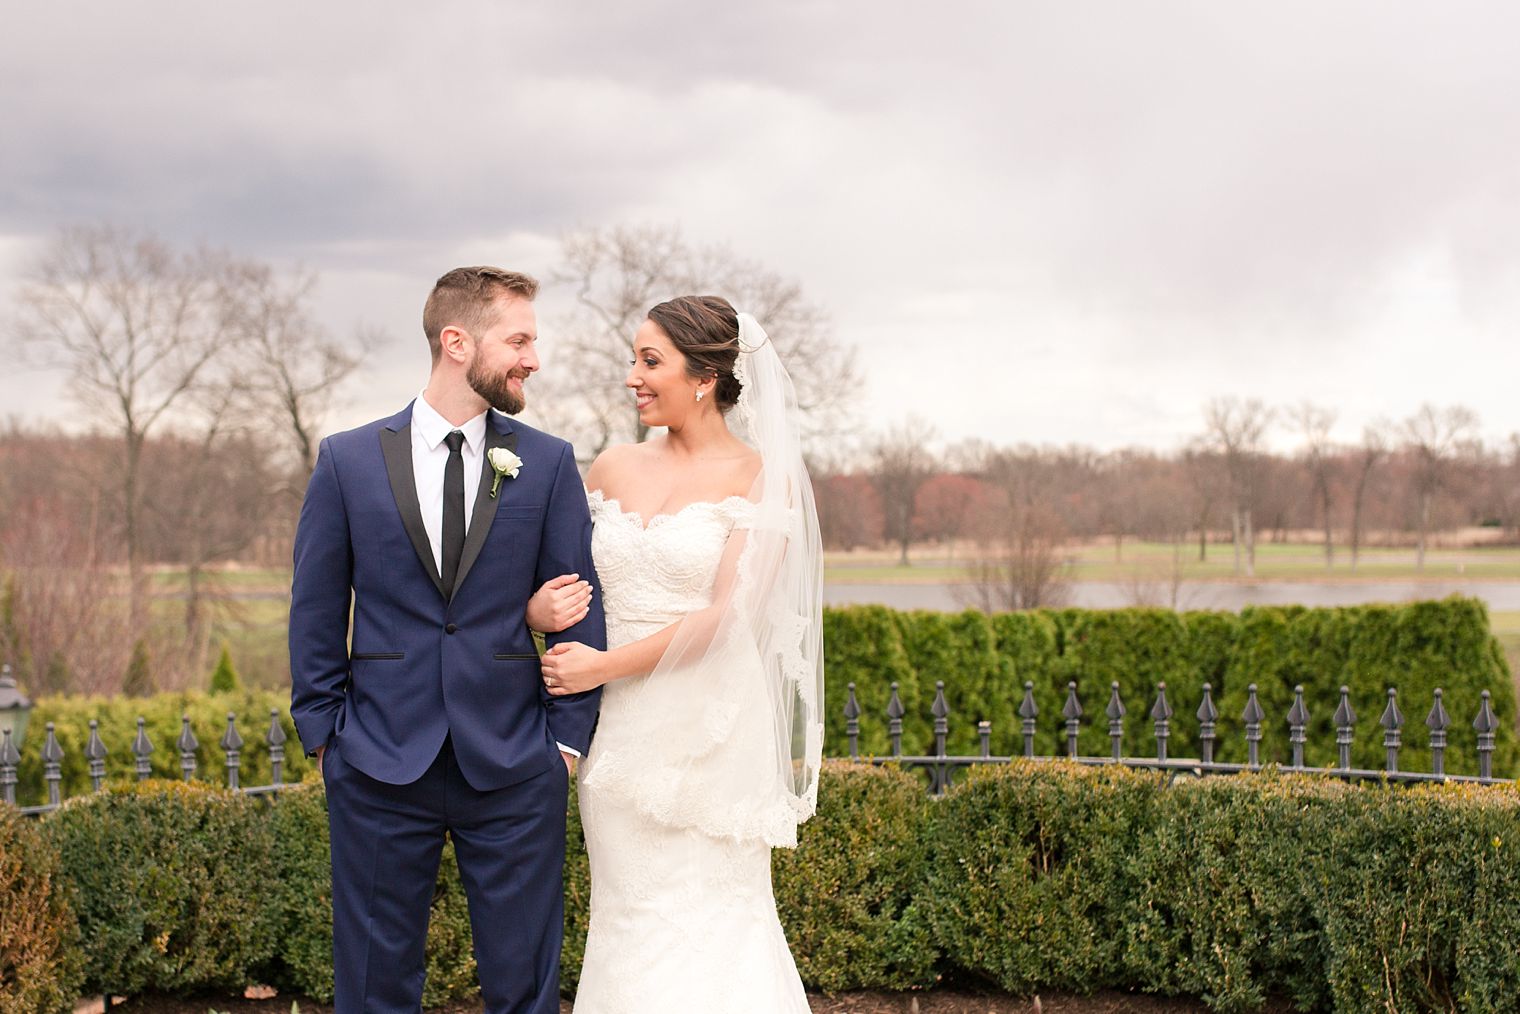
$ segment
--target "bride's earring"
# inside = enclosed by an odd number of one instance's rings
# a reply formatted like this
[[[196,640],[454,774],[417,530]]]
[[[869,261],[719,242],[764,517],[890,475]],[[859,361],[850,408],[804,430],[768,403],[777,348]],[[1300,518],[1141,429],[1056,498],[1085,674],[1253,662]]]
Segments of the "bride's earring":
[[[696,391],[696,399],[699,403],[703,399],[705,392],[700,390]]]

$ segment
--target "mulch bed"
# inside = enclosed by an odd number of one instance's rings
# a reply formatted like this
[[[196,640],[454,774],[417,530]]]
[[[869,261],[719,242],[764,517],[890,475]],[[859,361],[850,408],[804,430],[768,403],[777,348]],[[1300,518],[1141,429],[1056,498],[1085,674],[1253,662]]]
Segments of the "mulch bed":
[[[864,991],[834,995],[809,994],[814,1014],[1205,1014],[1209,1009],[1197,1001],[1108,992],[1087,996],[1056,994],[1036,999],[1017,998],[1007,994],[960,989],[940,989],[915,993]],[[301,1014],[332,1014],[333,1008],[299,996],[253,999],[210,997],[189,999],[142,995],[111,1007],[114,1014],[205,1014],[214,1009],[221,1014],[290,1014],[292,1002],[298,1003]],[[464,1002],[430,1010],[426,1014],[479,1014],[479,1004]],[[1288,1014],[1290,1005],[1269,1003],[1262,1014]],[[75,1014],[102,1011],[102,1004],[97,1001],[87,1007],[81,1004]],[[571,1014],[570,1002],[562,1002],[562,1014]]]

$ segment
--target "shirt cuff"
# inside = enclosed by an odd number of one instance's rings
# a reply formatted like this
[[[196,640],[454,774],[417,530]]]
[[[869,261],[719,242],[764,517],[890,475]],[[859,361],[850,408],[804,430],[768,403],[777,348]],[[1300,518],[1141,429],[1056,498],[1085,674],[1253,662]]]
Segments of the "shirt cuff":
[[[556,742],[557,747],[562,753],[569,754],[577,758],[582,756],[579,751],[562,743]]]

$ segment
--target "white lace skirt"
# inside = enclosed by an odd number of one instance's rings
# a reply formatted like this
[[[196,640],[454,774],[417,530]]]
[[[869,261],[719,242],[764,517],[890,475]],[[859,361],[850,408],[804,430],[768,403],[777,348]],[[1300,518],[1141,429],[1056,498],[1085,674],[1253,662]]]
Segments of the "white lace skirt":
[[[763,841],[739,842],[655,823],[619,799],[581,783],[579,799],[591,871],[590,927],[574,1014],[806,1014],[810,1009],[777,915],[771,881],[770,848]]]

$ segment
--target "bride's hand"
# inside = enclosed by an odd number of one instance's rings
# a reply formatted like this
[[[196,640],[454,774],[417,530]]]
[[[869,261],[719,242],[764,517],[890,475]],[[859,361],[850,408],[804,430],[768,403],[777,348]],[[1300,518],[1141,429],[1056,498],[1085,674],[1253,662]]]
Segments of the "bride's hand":
[[[606,682],[606,653],[577,642],[566,642],[553,646],[541,659],[542,676],[549,695],[557,696],[579,693],[596,688]]]
[[[548,580],[530,599],[526,609],[526,622],[530,629],[542,633],[555,633],[563,631],[584,619],[589,611],[592,594],[590,583],[579,579],[579,574],[568,574]]]

